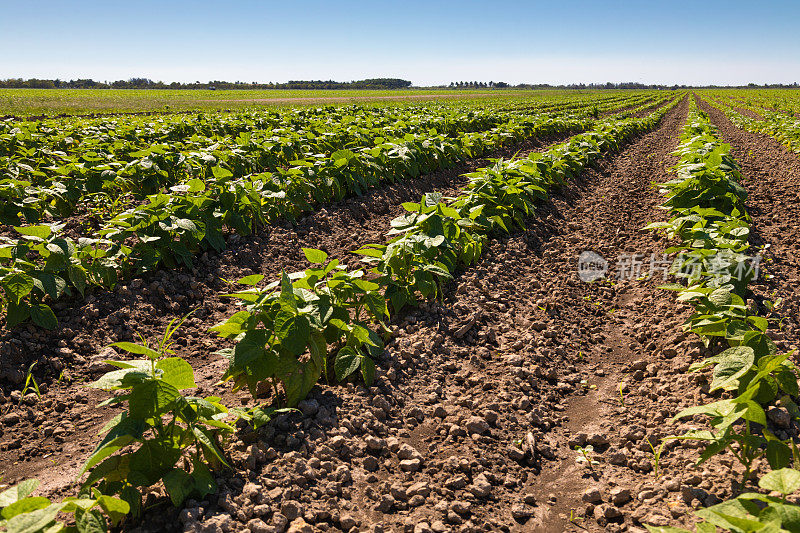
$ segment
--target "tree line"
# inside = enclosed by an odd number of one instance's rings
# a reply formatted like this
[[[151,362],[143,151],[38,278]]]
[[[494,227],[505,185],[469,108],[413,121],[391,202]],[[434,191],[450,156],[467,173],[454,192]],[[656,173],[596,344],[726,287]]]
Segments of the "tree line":
[[[56,79],[36,79],[11,78],[0,81],[0,88],[62,89],[243,89],[260,90],[267,89],[400,89],[411,87],[412,82],[407,80],[390,78],[377,78],[346,82],[314,80],[305,81],[299,80],[292,80],[284,83],[234,82],[215,80],[207,82],[182,83],[178,82],[167,83],[146,78],[131,78],[127,80],[119,80],[111,82],[104,82],[87,79],[64,80]]]
[[[97,81],[90,79],[62,80],[58,79],[18,78],[0,79],[0,88],[61,89],[230,89],[258,90],[279,89],[363,89],[386,90],[411,88],[412,81],[394,78],[376,78],[345,82],[314,80],[291,80],[287,82],[276,83],[244,82],[240,81],[232,82],[216,80],[205,82],[198,81],[190,83],[154,81],[147,78],[133,78],[108,82]],[[572,89],[580,90],[599,89],[656,89],[669,90],[703,88],[798,88],[798,83],[788,84],[766,84],[760,85],[753,83],[737,86],[708,85],[704,86],[649,84],[634,82],[612,83],[580,83],[556,85],[523,83],[514,85],[501,81],[458,81],[433,87],[444,89]]]

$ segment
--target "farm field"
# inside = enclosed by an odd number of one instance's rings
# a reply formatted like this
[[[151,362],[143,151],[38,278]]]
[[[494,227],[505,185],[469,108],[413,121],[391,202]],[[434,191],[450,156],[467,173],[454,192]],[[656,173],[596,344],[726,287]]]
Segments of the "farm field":
[[[504,91],[501,96],[474,93],[390,91],[374,100],[352,90],[328,95],[292,90],[273,103],[241,100],[225,91],[164,91],[165,96],[47,91],[47,98],[0,89],[0,114],[90,115],[0,120],[0,484],[17,488],[0,493],[0,525],[11,531],[45,531],[59,521],[83,531],[357,531],[600,531],[621,532],[800,531],[798,452],[800,390],[795,363],[799,329],[800,92],[788,90],[611,91]],[[162,111],[165,105],[180,113],[118,117],[102,113]]]
[[[441,90],[430,89],[358,90],[310,90],[288,89],[256,90],[220,90],[160,89],[135,90],[129,89],[14,89],[0,88],[0,116],[12,116],[17,117],[71,115],[78,114],[87,115],[109,113],[164,113],[180,111],[245,109],[256,105],[282,107],[302,105],[336,104],[347,103],[415,102],[427,100],[458,100],[485,99],[490,96],[492,100],[528,98],[559,93],[559,91],[514,90],[490,91],[477,89]]]

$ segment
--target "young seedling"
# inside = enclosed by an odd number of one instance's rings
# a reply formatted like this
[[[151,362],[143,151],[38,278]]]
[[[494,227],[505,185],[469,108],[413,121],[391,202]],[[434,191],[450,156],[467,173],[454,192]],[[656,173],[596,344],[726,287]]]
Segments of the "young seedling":
[[[621,382],[618,386],[619,395],[619,399],[621,407],[626,408],[625,401],[625,397],[623,393],[623,385]]]
[[[666,439],[663,439],[657,450],[653,445],[650,439],[645,439],[651,449],[654,457],[651,463],[652,463],[654,474],[655,479],[658,480],[661,474],[659,469],[660,465],[660,459],[663,452],[664,447],[666,443]]]
[[[38,398],[41,398],[41,393],[39,389],[38,385],[32,373],[33,369],[37,363],[35,362],[30,365],[26,374],[25,384],[21,392],[20,401],[22,400],[30,388],[31,388],[35,391]]]
[[[594,450],[592,445],[588,445],[584,447],[580,446],[576,446],[575,450],[579,452],[579,454],[576,458],[576,462],[581,463],[585,463],[589,468],[593,472],[595,472],[594,466],[600,464],[599,461],[593,459],[590,455]]]

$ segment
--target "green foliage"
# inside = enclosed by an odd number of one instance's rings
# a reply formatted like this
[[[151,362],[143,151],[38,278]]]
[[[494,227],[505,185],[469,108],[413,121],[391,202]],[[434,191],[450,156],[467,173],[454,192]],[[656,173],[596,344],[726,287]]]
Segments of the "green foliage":
[[[29,496],[39,485],[38,480],[29,479],[0,493],[0,527],[11,533],[57,533],[62,532],[95,533],[108,531],[109,523],[116,526],[129,513],[129,505],[125,501],[93,491],[93,495],[74,498],[67,498],[60,502],[52,503],[48,498]],[[66,526],[58,519],[60,514],[73,514],[75,526]]]
[[[202,398],[182,395],[181,390],[196,387],[191,365],[179,357],[171,357],[172,337],[185,318],[179,322],[172,320],[157,346],[121,342],[110,345],[133,354],[142,355],[142,359],[126,361],[105,361],[119,369],[107,373],[89,386],[100,389],[120,392],[99,405],[127,404],[127,409],[108,422],[101,433],[105,435],[84,464],[82,472],[90,472],[82,487],[87,490],[99,482],[98,489],[105,494],[117,494],[129,503],[134,516],[138,515],[141,508],[141,490],[162,481],[174,505],[179,505],[188,497],[201,498],[217,489],[211,470],[228,466],[220,447],[224,435],[234,432],[234,427],[224,420],[230,415],[218,397]]]
[[[236,313],[225,322],[212,327],[212,331],[237,342],[235,348],[222,351],[229,358],[229,368],[224,377],[234,381],[235,388],[247,387],[255,397],[260,382],[269,383],[277,398],[282,389],[284,404],[291,407],[304,398],[322,376],[329,382],[342,381],[358,371],[369,385],[374,378],[374,359],[383,349],[383,341],[373,327],[386,331],[385,321],[390,318],[384,297],[379,292],[377,283],[365,279],[363,269],[349,270],[335,259],[330,261],[322,250],[304,249],[305,255],[314,266],[302,272],[281,275],[281,279],[261,289],[255,287],[229,295],[245,302],[245,310]],[[261,281],[260,277],[249,276],[238,281],[242,284],[255,285]]]
[[[740,490],[750,478],[754,461],[765,456],[771,471],[761,478],[759,485],[763,490],[780,492],[784,499],[749,493],[696,512],[705,521],[697,526],[697,533],[717,532],[717,527],[735,533],[800,531],[800,507],[787,503],[784,497],[800,488],[800,472],[788,467],[793,463],[797,467],[796,447],[791,438],[783,442],[768,429],[766,409],[778,401],[796,418],[800,411],[793,400],[798,394],[797,368],[789,359],[792,353],[779,354],[776,346],[766,334],[769,324],[765,317],[750,313],[744,301],[749,294],[748,285],[756,273],[746,265],[754,260],[747,255],[750,218],[745,209],[746,192],[738,182],[741,177],[727,145],[721,144],[707,116],[693,110],[684,129],[684,140],[679,149],[678,178],[665,183],[661,191],[668,197],[664,205],[673,215],[669,222],[649,225],[647,229],[662,229],[682,242],[669,250],[680,253],[673,270],[687,281],[687,286],[675,285],[663,287],[680,292],[677,300],[691,304],[695,311],[684,325],[684,329],[698,334],[707,346],[728,345],[713,355],[690,366],[692,373],[711,368],[709,392],[726,391],[724,399],[684,409],[675,416],[675,420],[700,415],[707,417],[710,429],[692,430],[676,438],[702,441],[706,445],[698,460],[698,465],[727,449],[744,467]],[[689,533],[684,528],[646,526],[652,533]]]

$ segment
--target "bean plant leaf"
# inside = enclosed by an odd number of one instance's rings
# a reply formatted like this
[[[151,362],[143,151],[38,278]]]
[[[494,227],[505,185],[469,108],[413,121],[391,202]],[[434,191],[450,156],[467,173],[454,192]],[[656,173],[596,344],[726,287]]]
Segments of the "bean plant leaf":
[[[0,508],[4,508],[30,495],[39,485],[39,481],[35,479],[29,479],[21,482],[17,485],[3,491],[0,495]]]
[[[302,250],[306,258],[310,263],[317,264],[324,264],[327,259],[328,255],[327,253],[321,250],[309,248],[303,248]]]
[[[727,349],[716,357],[717,363],[714,369],[713,378],[710,389],[712,392],[719,389],[732,390],[738,386],[738,379],[743,376],[746,372],[752,368],[755,358],[754,350],[748,346],[738,346]]]
[[[36,237],[40,239],[45,239],[51,235],[52,231],[51,227],[46,225],[31,225],[33,226],[16,227],[15,225],[14,229],[19,233],[23,235]]]
[[[162,477],[164,486],[174,506],[178,507],[191,495],[195,488],[193,476],[181,469],[175,468]]]
[[[34,304],[30,306],[30,314],[32,319],[35,324],[46,329],[51,330],[56,328],[58,324],[57,318],[51,308],[47,305],[39,303],[40,304]]]
[[[109,345],[109,346],[119,348],[123,350],[134,354],[143,355],[153,360],[157,359],[161,356],[158,352],[145,346],[129,342],[117,342]]]
[[[345,346],[337,353],[334,365],[335,374],[338,381],[343,381],[352,374],[358,370],[361,364],[361,357],[353,347]]]
[[[763,476],[759,481],[759,485],[763,490],[776,491],[784,495],[789,495],[800,489],[800,471],[790,468],[782,468],[780,469],[771,471]]]
[[[18,303],[34,289],[34,280],[30,275],[19,272],[4,277],[0,282],[10,301]]]
[[[30,512],[48,507],[51,503],[49,499],[44,497],[26,497],[28,498],[21,499],[3,508],[0,512],[0,516],[4,519],[9,519],[20,514]]]
[[[184,360],[178,357],[160,359],[156,365],[156,368],[163,371],[161,379],[179,390],[196,387],[195,383],[193,370],[190,364]]]

